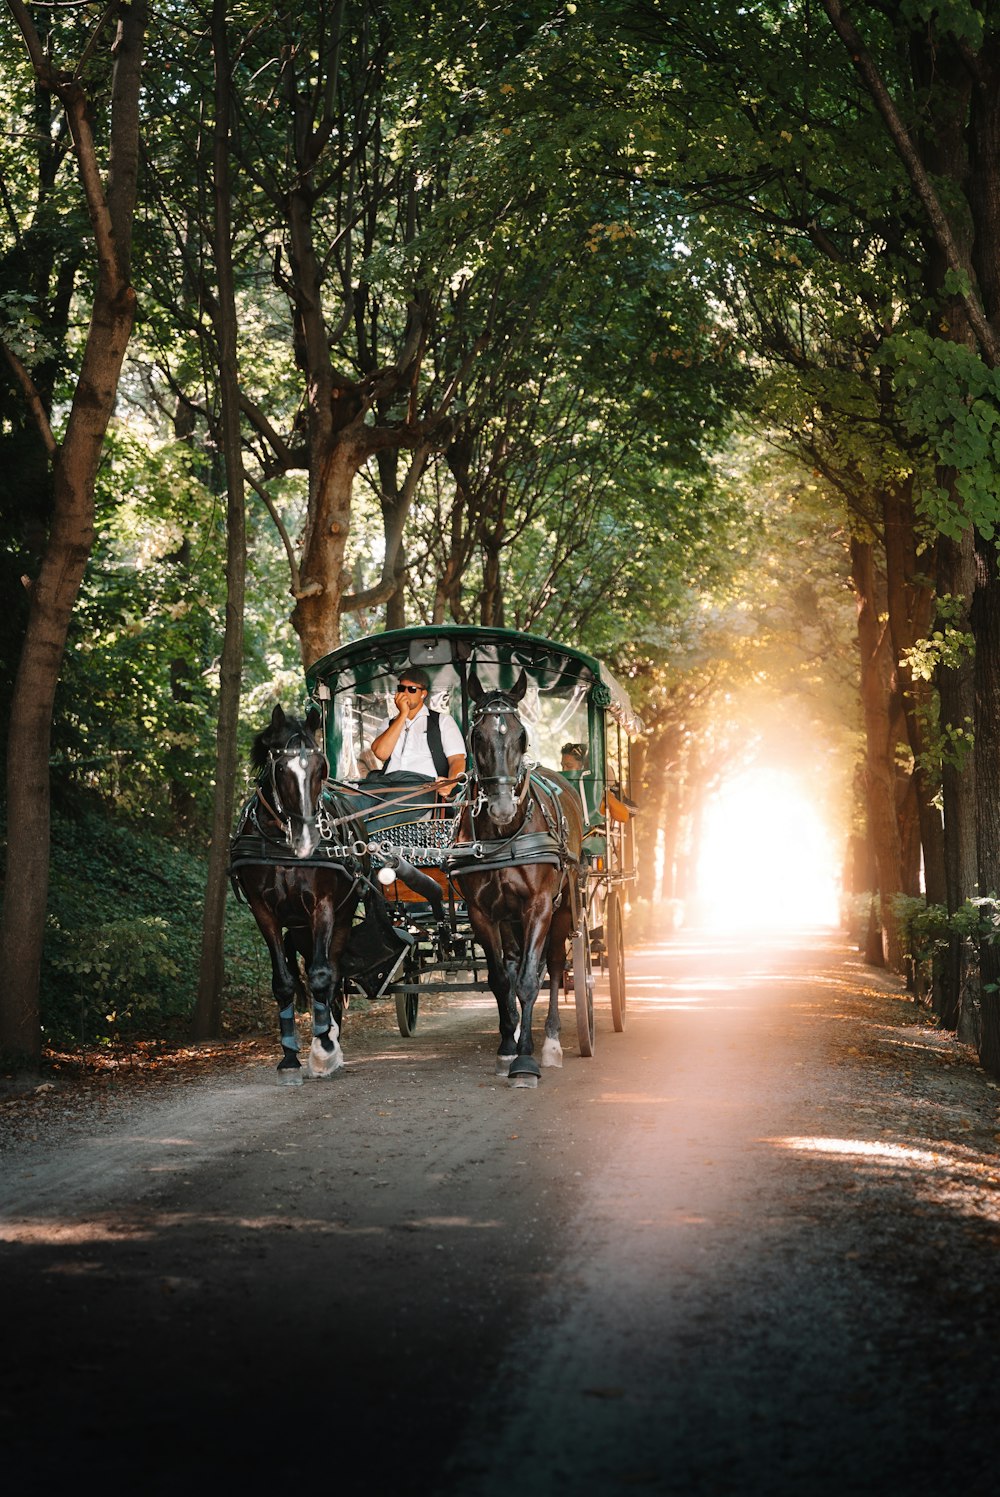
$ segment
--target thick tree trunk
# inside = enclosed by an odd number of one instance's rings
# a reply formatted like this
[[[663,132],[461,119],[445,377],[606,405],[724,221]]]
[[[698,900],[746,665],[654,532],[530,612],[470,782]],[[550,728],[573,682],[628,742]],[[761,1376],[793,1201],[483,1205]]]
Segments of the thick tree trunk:
[[[946,896],[943,829],[937,799],[939,784],[927,766],[933,728],[932,683],[914,676],[906,661],[906,653],[929,634],[935,610],[935,590],[927,571],[933,572],[933,554],[918,554],[911,479],[885,489],[882,498],[886,568],[886,594],[895,669],[909,745],[914,758],[913,789],[923,863],[927,903],[943,904]],[[907,892],[919,894],[919,875],[906,878]]]
[[[968,736],[975,712],[975,679],[972,653],[964,650],[958,663],[938,666],[937,676],[941,728],[956,747],[946,749],[942,771],[944,822],[946,901],[948,912],[953,915],[975,891],[978,877],[975,824],[975,763]],[[976,955],[968,937],[952,933],[935,984],[934,1007],[944,1027],[955,1030],[965,1042],[979,1044],[978,995],[971,994]],[[938,569],[938,594],[961,601],[961,613],[951,621],[954,628],[967,634],[975,579],[974,539],[969,531],[958,544],[942,536],[939,546]],[[968,750],[958,758],[959,745],[965,744]]]
[[[8,744],[8,835],[6,887],[0,941],[0,967],[4,977],[0,1002],[0,1051],[35,1064],[41,1056],[39,983],[49,879],[50,835],[49,759],[53,708],[70,619],[94,540],[94,486],[103,443],[134,318],[136,298],[129,279],[129,256],[138,151],[138,101],[147,6],[138,2],[123,9],[115,55],[108,182],[104,191],[84,93],[77,83],[67,83],[52,70],[23,6],[13,6],[41,80],[61,97],[67,112],[97,248],[98,278],[79,378],[62,446],[56,450],[46,426],[54,469],[54,513],[46,551],[32,589],[27,629],[14,688]]]
[[[309,504],[300,571],[300,591],[291,617],[299,638],[303,664],[307,667],[340,644],[341,597],[344,591],[344,571],[354,480],[371,450],[359,422],[359,428],[330,435],[327,446],[318,446],[320,454],[309,479]]]
[[[221,443],[227,479],[227,589],[225,623],[221,663],[212,826],[204,906],[198,988],[192,1026],[193,1039],[202,1040],[221,1037],[225,909],[228,881],[228,858],[237,765],[237,743],[243,655],[246,548],[245,492],[242,453],[237,345],[237,321],[232,259],[232,239],[230,215],[229,122],[231,115],[231,79],[225,0],[214,0],[212,27],[215,76],[214,179],[214,253],[218,290],[215,313],[221,404]]]
[[[1000,575],[998,571],[996,542],[977,539],[977,583],[972,606],[972,621],[976,639],[975,670],[976,819],[978,850],[978,878],[980,895],[1000,899]],[[982,989],[982,1032],[980,1059],[986,1071],[1000,1077],[1000,943],[982,942],[980,949]]]
[[[860,654],[861,694],[866,735],[865,788],[868,821],[878,876],[879,919],[882,932],[882,959],[889,967],[902,972],[904,965],[901,940],[892,900],[904,889],[902,852],[897,811],[896,742],[891,641],[888,629],[881,621],[882,609],[878,592],[872,544],[852,537],[851,548],[853,578],[858,604],[858,634]]]

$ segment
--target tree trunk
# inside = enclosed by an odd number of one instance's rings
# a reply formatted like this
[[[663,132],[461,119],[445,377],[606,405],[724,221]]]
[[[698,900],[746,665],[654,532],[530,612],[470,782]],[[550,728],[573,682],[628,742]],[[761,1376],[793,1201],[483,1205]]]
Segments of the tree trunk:
[[[80,374],[62,444],[57,450],[44,418],[40,416],[53,458],[54,512],[47,547],[32,589],[27,627],[12,698],[7,774],[9,831],[0,956],[4,978],[0,1011],[0,1051],[36,1065],[41,1055],[39,984],[49,880],[50,836],[49,760],[53,709],[71,615],[94,540],[94,488],[107,425],[114,407],[119,377],[134,319],[135,295],[128,276],[138,154],[138,103],[147,8],[143,2],[123,8],[115,54],[110,127],[111,147],[106,191],[103,187],[83,88],[52,69],[24,6],[12,6],[41,81],[56,92],[66,108],[97,249],[98,277]]]
[[[858,634],[860,654],[861,695],[866,735],[865,788],[867,815],[878,877],[878,897],[883,961],[894,970],[903,971],[903,953],[892,899],[903,890],[902,852],[897,818],[894,713],[891,700],[893,682],[890,631],[880,622],[881,608],[878,595],[872,543],[851,538],[852,571],[858,604]]]
[[[504,627],[504,597],[501,566],[502,538],[484,537],[482,545],[483,563],[483,584],[480,608],[480,622],[483,627]]]
[[[214,0],[212,25],[215,80],[214,175],[214,252],[218,291],[214,312],[218,350],[221,411],[221,444],[227,480],[227,599],[221,665],[212,825],[204,906],[198,989],[192,1025],[192,1038],[202,1040],[221,1037],[225,907],[228,882],[228,858],[237,765],[237,742],[243,653],[246,552],[245,492],[242,455],[237,340],[237,321],[233,273],[230,210],[229,139],[231,77],[225,0]]]
[[[370,450],[360,421],[356,431],[325,434],[325,439],[310,446],[318,454],[309,476],[309,505],[300,570],[300,592],[291,616],[300,641],[303,664],[308,667],[340,644],[340,622],[346,549],[354,481]]]
[[[937,671],[941,729],[947,736],[942,770],[946,895],[948,913],[954,914],[975,891],[978,877],[975,826],[975,762],[968,739],[975,712],[975,677],[972,653],[964,650],[957,664],[940,665]],[[979,1045],[978,1006],[969,992],[976,958],[968,937],[952,933],[937,976],[933,1004],[943,1026],[956,1031],[963,1040]],[[962,601],[962,612],[951,622],[963,634],[969,631],[969,615],[975,582],[974,538],[968,531],[958,544],[942,536],[938,560],[938,594]],[[959,758],[960,745],[967,749]]]
[[[934,564],[932,555],[918,554],[911,479],[886,488],[882,497],[886,567],[886,594],[895,669],[909,745],[914,758],[913,789],[923,863],[927,903],[943,905],[946,895],[943,830],[936,799],[940,787],[927,762],[933,730],[933,697],[931,683],[914,675],[906,662],[906,653],[929,634],[935,611],[934,583],[925,576]],[[915,879],[906,878],[907,892],[919,894],[919,871]]]
[[[998,572],[996,542],[977,538],[977,584],[972,603],[972,621],[976,639],[975,668],[976,818],[978,851],[978,882],[981,896],[1000,898],[1000,576]],[[983,941],[980,948],[982,991],[982,1034],[980,1056],[984,1069],[993,1076],[1000,1076],[1000,944]]]

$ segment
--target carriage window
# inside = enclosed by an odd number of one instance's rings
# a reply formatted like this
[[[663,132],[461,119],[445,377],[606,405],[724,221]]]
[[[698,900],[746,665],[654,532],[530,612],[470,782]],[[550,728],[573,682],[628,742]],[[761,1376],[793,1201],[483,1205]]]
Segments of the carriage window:
[[[327,750],[333,776],[339,780],[354,781],[362,779],[377,764],[367,753],[369,746],[381,731],[385,721],[394,714],[394,688],[397,677],[394,671],[390,676],[380,677],[372,682],[365,682],[366,690],[342,689],[334,695],[327,736]],[[458,684],[433,684],[428,704],[432,710],[442,713],[449,712],[461,726],[461,694]]]
[[[357,701],[351,692],[342,692],[333,697],[332,723],[327,735],[327,750],[333,776],[338,779],[349,780],[359,778],[358,756]]]
[[[589,677],[579,679],[569,673],[561,659],[550,668],[528,665],[528,684],[519,710],[528,732],[528,756],[551,770],[560,770],[563,744],[573,742],[586,746],[586,757],[581,785],[593,790],[603,778],[603,735],[593,741],[590,736]],[[389,668],[388,662],[366,669],[364,676],[345,673],[335,687],[327,715],[327,750],[334,778],[353,782],[363,778],[374,765],[366,750],[393,712],[393,692],[405,660]],[[431,679],[430,709],[449,713],[463,729],[463,678],[465,671],[452,662],[423,665]],[[521,661],[484,653],[469,662],[468,670],[474,670],[485,690],[510,689],[520,675]]]
[[[606,744],[606,781],[609,786],[627,789],[623,775],[622,729],[616,721],[609,719],[607,727]]]
[[[527,729],[529,757],[541,765],[557,771],[560,767],[562,745],[568,741],[589,743],[587,685],[582,682],[558,682],[558,691],[543,676],[541,680],[529,677],[526,690],[519,707],[519,714]],[[487,691],[499,686],[497,668],[477,662],[477,675]],[[507,670],[503,675],[501,689],[510,687]]]

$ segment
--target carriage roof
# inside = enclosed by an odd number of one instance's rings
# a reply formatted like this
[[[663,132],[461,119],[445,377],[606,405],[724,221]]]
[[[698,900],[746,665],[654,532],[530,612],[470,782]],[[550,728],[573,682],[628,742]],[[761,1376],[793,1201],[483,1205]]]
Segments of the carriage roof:
[[[584,686],[589,703],[619,722],[630,737],[638,735],[643,726],[623,686],[599,660],[573,647],[516,630],[452,624],[393,630],[370,635],[339,647],[307,668],[306,682],[310,695],[316,696],[321,684],[334,691],[365,677],[395,673],[409,666],[435,667],[448,664],[473,667],[479,659],[523,669],[534,679],[544,678],[550,689],[564,687],[569,693]]]

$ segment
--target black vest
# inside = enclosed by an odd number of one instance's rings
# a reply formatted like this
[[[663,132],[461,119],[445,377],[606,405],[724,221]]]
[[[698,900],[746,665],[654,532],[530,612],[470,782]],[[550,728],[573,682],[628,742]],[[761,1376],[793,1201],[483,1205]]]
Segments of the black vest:
[[[428,709],[427,743],[428,749],[432,757],[436,772],[439,777],[446,777],[448,773],[448,758],[443,747],[439,714]]]

